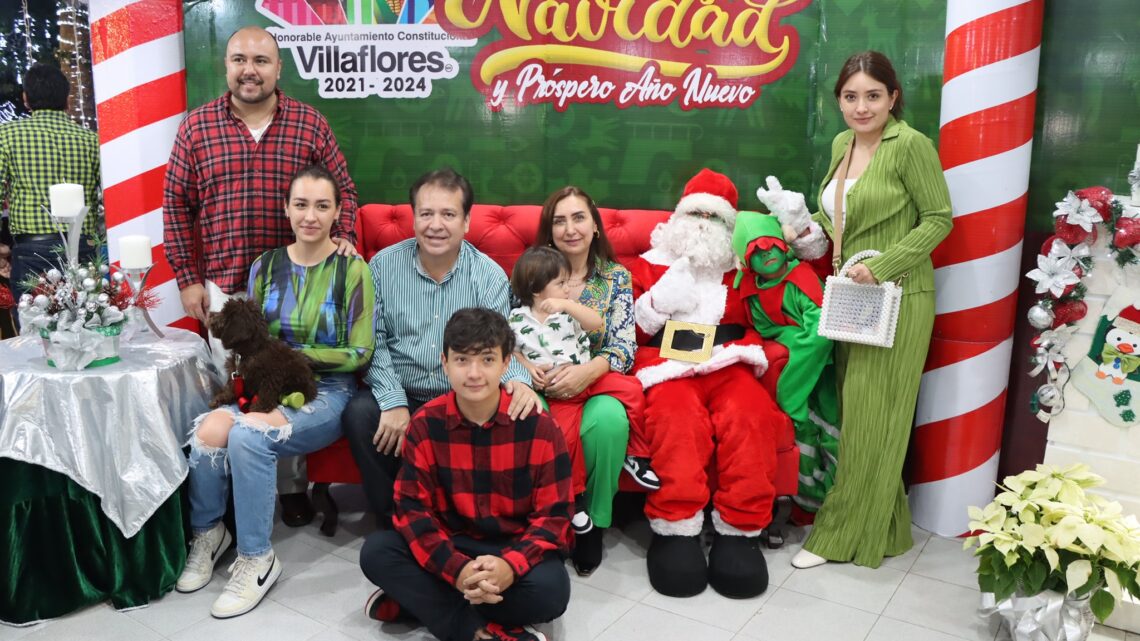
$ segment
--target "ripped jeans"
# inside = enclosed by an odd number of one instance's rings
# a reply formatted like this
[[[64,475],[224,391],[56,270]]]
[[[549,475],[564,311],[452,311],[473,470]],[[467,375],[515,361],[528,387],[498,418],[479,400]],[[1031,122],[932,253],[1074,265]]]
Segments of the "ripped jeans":
[[[318,396],[300,409],[277,406],[289,423],[279,428],[249,419],[232,404],[212,411],[227,411],[236,419],[229,433],[227,447],[216,448],[205,445],[197,438],[197,428],[208,414],[199,415],[194,424],[189,463],[191,527],[195,534],[209,530],[221,520],[225,511],[230,483],[233,488],[238,553],[244,556],[259,556],[269,551],[276,496],[277,458],[302,455],[321,449],[341,436],[340,415],[357,387],[351,374],[323,375],[317,384]]]

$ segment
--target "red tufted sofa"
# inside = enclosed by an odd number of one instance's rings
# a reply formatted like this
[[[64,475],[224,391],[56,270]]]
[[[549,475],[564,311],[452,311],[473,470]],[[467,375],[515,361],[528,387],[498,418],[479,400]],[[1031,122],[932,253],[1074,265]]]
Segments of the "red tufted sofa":
[[[470,228],[465,238],[498,263],[508,275],[520,254],[532,244],[536,235],[541,207],[529,205],[507,206],[475,204],[472,209]],[[411,209],[409,205],[368,204],[358,210],[356,223],[357,249],[367,260],[385,247],[413,236]],[[672,212],[657,210],[628,210],[600,209],[606,233],[621,263],[626,264],[648,249],[650,233],[655,226],[666,219]],[[332,445],[307,457],[309,479],[319,485],[314,490],[314,501],[319,505],[327,499],[327,483],[360,483],[360,477],[344,438]],[[799,455],[792,429],[778,436],[778,463],[775,484],[778,496],[791,496],[797,492]],[[776,342],[767,342],[764,347],[770,366],[760,381],[774,398],[779,373],[787,361],[787,350]],[[787,517],[787,500],[782,500],[782,508],[768,535],[769,546],[776,547],[782,542],[782,526]],[[622,474],[621,489],[625,491],[644,491],[631,478]],[[335,506],[331,518],[327,511],[322,531],[331,536],[335,527]]]

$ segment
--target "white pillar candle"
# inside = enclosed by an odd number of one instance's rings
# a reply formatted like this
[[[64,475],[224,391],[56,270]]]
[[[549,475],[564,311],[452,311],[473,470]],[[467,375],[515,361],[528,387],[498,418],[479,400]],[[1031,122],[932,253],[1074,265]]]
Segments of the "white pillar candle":
[[[49,186],[49,198],[52,217],[64,219],[73,219],[78,215],[85,204],[84,187],[78,184],[63,183]]]
[[[1140,144],[1138,144],[1136,161],[1134,166],[1139,167],[1140,167]]]
[[[150,237],[143,235],[129,235],[121,237],[119,246],[120,252],[120,266],[125,269],[145,269],[153,264]]]

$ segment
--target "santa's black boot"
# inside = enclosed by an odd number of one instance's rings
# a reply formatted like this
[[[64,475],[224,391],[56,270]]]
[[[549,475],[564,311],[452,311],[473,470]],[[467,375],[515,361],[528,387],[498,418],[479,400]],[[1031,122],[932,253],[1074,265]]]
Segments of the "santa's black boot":
[[[761,550],[759,537],[750,537],[734,535],[727,535],[716,532],[709,556],[708,581],[714,590],[725,597],[743,599],[754,597],[764,592],[768,586],[769,580],[767,566]]]
[[[655,533],[647,554],[647,564],[649,579],[652,586],[658,593],[673,597],[688,597],[696,595],[704,591],[708,584],[708,570],[703,550],[698,536],[686,536],[664,535]]]

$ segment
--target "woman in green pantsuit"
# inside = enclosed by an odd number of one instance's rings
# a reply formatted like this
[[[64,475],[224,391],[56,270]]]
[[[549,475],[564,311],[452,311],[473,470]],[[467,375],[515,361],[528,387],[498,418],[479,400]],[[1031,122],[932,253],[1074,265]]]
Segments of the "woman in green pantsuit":
[[[605,322],[603,327],[589,333],[592,359],[584,364],[563,366],[541,383],[548,398],[568,398],[576,396],[608,372],[627,373],[632,366],[636,346],[631,275],[626,268],[617,263],[595,202],[578,187],[568,186],[553,193],[544,204],[534,244],[552,246],[566,256],[571,266],[568,282],[570,297],[598,312]],[[583,457],[587,475],[586,492],[586,510],[595,527],[587,533],[577,536],[571,560],[577,572],[584,577],[593,572],[601,562],[603,553],[603,530],[612,523],[612,504],[626,457],[631,425],[624,406],[612,396],[597,394],[584,403],[580,429]]]
[[[875,249],[882,253],[852,267],[847,274],[859,283],[893,281],[902,285],[903,293],[894,345],[888,349],[849,343],[835,343],[842,430],[836,480],[815,518],[814,527],[792,564],[803,569],[834,560],[878,568],[884,556],[901,555],[911,547],[910,513],[901,474],[912,425],[921,375],[928,349],[934,316],[934,277],[930,254],[952,228],[950,197],[936,150],[929,139],[900,120],[903,103],[902,92],[889,59],[878,52],[862,52],[847,60],[835,86],[835,95],[848,128],[833,140],[829,170],[820,190],[819,203],[824,211],[813,215],[814,225],[793,244],[798,250],[821,245],[834,238],[835,189],[845,189],[841,235],[842,261],[863,250]],[[845,165],[845,185],[836,185]]]

